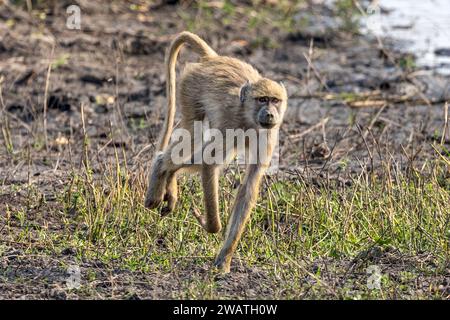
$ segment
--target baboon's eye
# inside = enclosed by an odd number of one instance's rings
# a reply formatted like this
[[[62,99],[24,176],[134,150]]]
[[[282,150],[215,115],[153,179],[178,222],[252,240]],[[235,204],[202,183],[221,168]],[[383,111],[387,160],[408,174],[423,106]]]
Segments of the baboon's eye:
[[[257,99],[259,103],[263,104],[267,104],[269,100],[269,98],[267,97],[258,97]]]
[[[281,101],[279,99],[275,98],[271,98],[271,103],[273,104],[277,104]]]

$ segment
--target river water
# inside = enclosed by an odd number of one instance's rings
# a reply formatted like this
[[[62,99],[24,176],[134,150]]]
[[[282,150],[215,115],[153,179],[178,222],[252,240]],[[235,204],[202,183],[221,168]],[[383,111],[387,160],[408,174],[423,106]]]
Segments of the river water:
[[[389,37],[397,40],[402,50],[413,53],[416,58],[416,64],[420,67],[428,67],[440,74],[450,75],[450,0],[380,0],[376,1],[372,1],[367,10],[367,16],[363,23],[363,30],[384,37]]]

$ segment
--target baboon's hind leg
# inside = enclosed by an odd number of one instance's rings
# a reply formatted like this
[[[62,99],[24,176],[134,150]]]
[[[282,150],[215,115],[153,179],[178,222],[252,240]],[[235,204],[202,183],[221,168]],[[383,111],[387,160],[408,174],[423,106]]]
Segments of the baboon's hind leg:
[[[178,191],[177,174],[178,173],[174,172],[167,178],[166,187],[166,192],[164,196],[164,201],[166,201],[167,205],[163,207],[162,212],[161,210],[161,215],[164,216],[171,212],[175,209],[176,204],[178,200]]]
[[[145,207],[151,209],[155,208],[160,205],[164,198],[166,186],[166,173],[164,170],[164,165],[165,153],[157,153],[151,167],[151,171],[149,177],[149,181],[145,199]]]
[[[183,166],[174,164],[171,158],[171,151],[174,145],[170,144],[166,151],[157,153],[153,161],[149,178],[149,182],[145,200],[145,206],[150,209],[158,207],[163,201],[167,201],[169,206],[166,206],[162,213],[168,213],[174,209],[177,199],[177,184],[175,172]]]
[[[200,166],[192,163],[192,150],[184,157],[191,160],[191,162],[184,163],[183,158],[180,164],[175,164],[172,159],[172,150],[177,143],[171,143],[164,152],[156,155],[152,165],[148,189],[145,202],[145,206],[148,208],[155,208],[160,205],[164,200],[168,203],[161,209],[161,215],[166,215],[174,210],[178,199],[177,172],[181,169],[188,167],[194,171],[199,171]],[[181,126],[190,132],[191,146],[195,144],[194,137],[194,121],[183,120]]]
[[[212,233],[218,233],[221,229],[221,223],[219,213],[219,201],[218,197],[219,179],[219,173],[220,167],[217,165],[210,165],[204,164],[201,171],[203,192],[204,192],[204,198],[205,214],[201,214],[197,209],[194,209],[194,215],[197,219],[200,224],[207,232]]]
[[[161,215],[164,216],[171,212],[175,209],[176,204],[178,200],[178,195],[177,172],[182,169],[189,167],[193,171],[198,171],[198,166],[194,165],[192,159],[193,150],[189,151],[189,154],[185,155],[185,159],[190,159],[190,162],[184,163],[184,161],[180,161],[183,162],[175,165],[171,157],[172,150],[175,144],[172,143],[167,149],[164,155],[164,167],[167,168],[167,174],[165,192],[163,200],[168,203],[163,207],[161,211]],[[182,119],[181,127],[187,130],[190,134],[191,146],[195,143],[193,134],[194,130],[194,120],[190,120]]]

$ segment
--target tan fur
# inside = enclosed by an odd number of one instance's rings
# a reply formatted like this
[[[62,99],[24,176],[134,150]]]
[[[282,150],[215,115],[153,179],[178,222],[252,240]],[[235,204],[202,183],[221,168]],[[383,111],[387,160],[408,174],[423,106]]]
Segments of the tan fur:
[[[166,57],[168,110],[157,153],[153,161],[145,203],[147,208],[154,208],[167,200],[167,205],[161,213],[166,214],[174,209],[177,199],[176,175],[182,168],[201,173],[204,193],[205,215],[194,210],[194,215],[205,230],[212,233],[219,232],[221,228],[219,213],[219,186],[218,182],[221,165],[194,164],[190,165],[175,165],[171,159],[171,150],[173,144],[169,145],[175,114],[175,65],[178,54],[183,44],[188,44],[200,57],[200,62],[187,64],[179,82],[179,99],[182,117],[180,126],[193,134],[194,121],[209,120],[209,127],[218,129],[223,132],[227,129],[260,129],[268,124],[269,140],[266,153],[270,160],[287,104],[287,94],[284,86],[261,76],[252,66],[235,58],[220,56],[195,34],[183,32],[173,40]],[[255,204],[261,179],[269,163],[248,164],[245,178],[238,192],[227,229],[225,242],[214,264],[224,271],[229,272],[232,254],[235,250],[251,211]],[[275,97],[279,102],[261,106],[260,97],[269,97],[272,102]]]
[[[175,67],[177,58],[180,50],[183,44],[186,43],[190,46],[193,51],[203,57],[213,57],[217,55],[203,40],[196,35],[188,32],[182,32],[173,40],[166,55],[166,62],[165,60],[167,77],[166,89],[166,93],[168,100],[168,110],[162,136],[158,148],[159,151],[163,150],[168,144],[173,127],[175,112],[176,83],[175,76]]]

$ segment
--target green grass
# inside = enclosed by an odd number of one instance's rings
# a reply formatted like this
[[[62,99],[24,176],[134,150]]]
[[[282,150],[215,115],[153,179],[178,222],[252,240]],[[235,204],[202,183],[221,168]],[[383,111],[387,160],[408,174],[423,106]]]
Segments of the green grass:
[[[236,21],[245,21],[248,27],[248,31],[255,31],[255,34],[259,34],[269,26],[274,30],[280,31],[284,33],[302,32],[309,23],[309,18],[306,16],[299,16],[300,13],[305,11],[306,4],[306,0],[298,0],[294,1],[288,0],[269,2],[258,0],[253,0],[249,3],[242,3],[236,4],[229,0],[211,2],[202,0],[192,2],[192,6],[196,11],[195,15],[189,14],[184,8],[180,8],[177,12],[181,19],[184,21],[186,29],[193,32],[203,32],[212,28],[219,28],[222,30]],[[338,0],[330,7],[334,12],[339,24],[339,30],[351,33],[357,33],[359,28],[361,14],[353,0]],[[276,45],[277,39],[270,38],[269,40]]]
[[[408,178],[398,173],[390,179],[366,175],[354,180],[352,186],[344,188],[331,185],[320,187],[309,186],[301,179],[267,181],[240,247],[241,253],[250,264],[262,261],[269,263],[280,251],[293,258],[300,256],[321,257],[326,256],[338,258],[352,256],[371,245],[391,246],[412,254],[424,251],[433,252],[443,263],[448,257],[450,197],[448,187],[437,180],[444,173],[434,172],[435,176],[427,179],[418,175]],[[122,167],[111,167],[104,177],[96,181],[75,176],[65,195],[64,203],[71,209],[80,211],[81,225],[86,226],[86,230],[74,236],[75,240],[115,249],[105,250],[105,257],[114,257],[120,247],[136,248],[136,252],[130,255],[130,262],[137,266],[144,255],[159,260],[160,254],[155,248],[156,239],[163,239],[172,258],[199,255],[213,258],[220,244],[221,236],[205,234],[192,216],[192,204],[196,203],[200,208],[202,195],[198,180],[183,179],[180,192],[183,196],[176,212],[166,219],[161,219],[157,211],[149,211],[142,207],[143,192],[145,188],[145,176],[132,178],[131,173]],[[222,212],[229,212],[233,201],[231,183],[223,181],[225,195],[221,202]],[[211,247],[210,242],[217,244]]]
[[[331,285],[321,276],[321,267],[313,272],[304,262],[330,258],[336,261],[348,261],[373,248],[388,252],[395,250],[402,254],[414,256],[425,252],[432,256],[435,268],[427,273],[444,274],[449,262],[450,229],[449,225],[450,195],[448,165],[440,160],[434,160],[427,163],[421,172],[411,168],[407,174],[394,170],[392,165],[386,164],[382,175],[363,173],[351,180],[351,186],[344,186],[324,179],[320,185],[312,184],[308,178],[300,175],[289,178],[266,177],[265,181],[256,207],[235,255],[233,264],[265,270],[279,281],[280,292],[274,292],[274,297],[295,298],[305,291],[304,276],[312,277],[315,281],[309,292],[317,297],[352,298],[386,298],[399,290],[408,292],[410,286],[392,280],[385,274],[382,279],[383,290],[369,290],[359,282],[356,295],[353,288],[356,284],[351,279],[339,285]],[[102,175],[94,175],[87,165],[80,171],[74,171],[64,190],[57,195],[57,210],[52,214],[57,216],[64,228],[63,232],[51,232],[49,228],[27,220],[26,210],[45,205],[46,201],[31,185],[29,207],[14,211],[7,209],[5,235],[11,240],[22,243],[38,243],[50,256],[67,248],[75,249],[79,261],[95,259],[108,264],[112,263],[128,270],[147,272],[172,272],[178,268],[189,268],[193,266],[210,266],[221,245],[223,234],[211,235],[202,230],[192,215],[192,205],[202,206],[202,193],[198,178],[180,177],[181,200],[175,212],[162,219],[157,210],[148,210],[143,207],[143,196],[146,186],[146,177],[142,170],[130,170],[116,153],[116,160],[106,165]],[[215,298],[218,293],[214,273],[206,279],[194,277],[178,295],[185,298]],[[220,207],[225,221],[233,202],[235,180],[243,173],[233,165],[221,180],[222,192]],[[12,232],[9,222],[14,219],[20,223],[21,233]],[[411,274],[417,276],[418,272],[413,270]],[[424,294],[426,298],[434,297]]]
[[[237,21],[245,21],[249,31],[255,31],[258,35],[266,26],[285,32],[292,32],[300,29],[304,26],[305,21],[296,18],[296,14],[303,9],[304,0],[294,1],[281,0],[275,4],[257,0],[252,1],[251,4],[241,3],[239,5],[235,4],[231,1],[216,1],[212,3],[207,1],[199,0],[201,1],[194,1],[192,5],[196,11],[195,15],[190,14],[180,7],[178,14],[185,24],[186,29],[195,32],[200,32],[214,28],[218,28],[223,29]],[[278,45],[276,39],[266,37],[262,37],[253,45],[263,45],[271,47]]]

